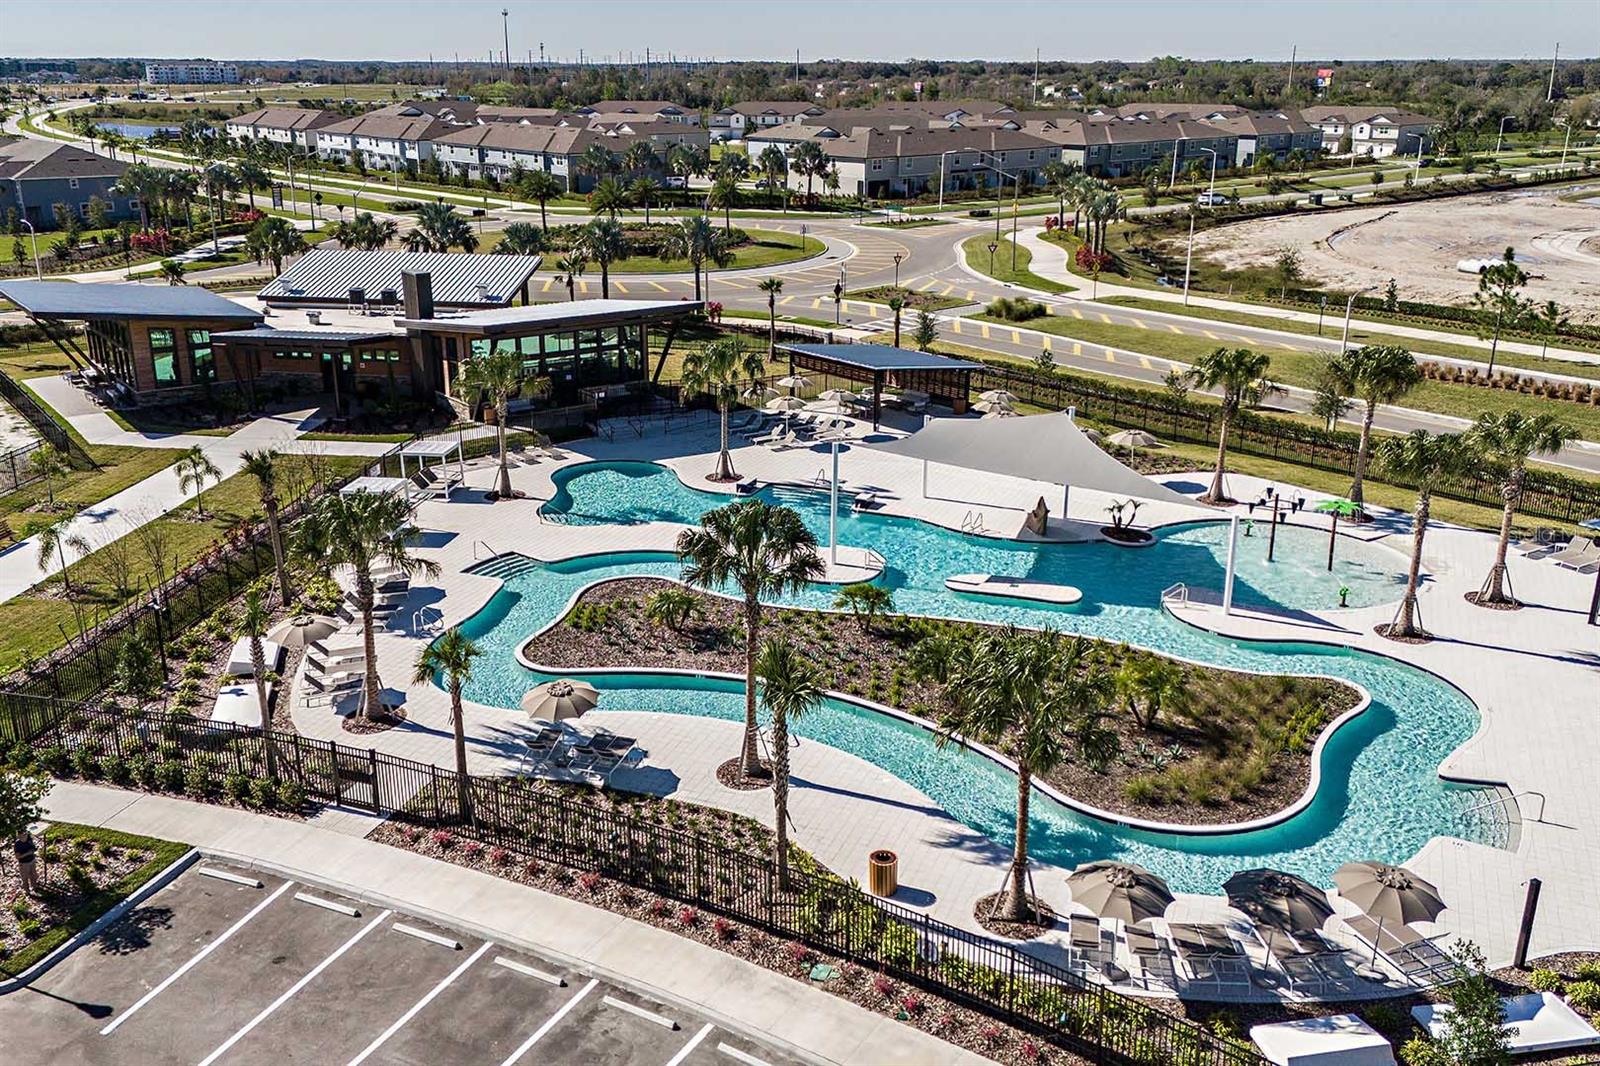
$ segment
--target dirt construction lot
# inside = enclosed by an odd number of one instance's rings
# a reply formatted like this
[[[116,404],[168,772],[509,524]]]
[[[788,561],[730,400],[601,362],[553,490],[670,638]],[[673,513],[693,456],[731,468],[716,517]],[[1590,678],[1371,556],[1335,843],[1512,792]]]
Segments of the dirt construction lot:
[[[1575,320],[1600,320],[1594,298],[1600,271],[1600,186],[1595,187],[1596,203],[1564,203],[1556,197],[1572,188],[1471,195],[1439,201],[1338,211],[1303,217],[1277,218],[1227,225],[1195,237],[1195,252],[1222,266],[1270,265],[1285,244],[1300,249],[1305,276],[1342,291],[1367,286],[1384,287],[1393,276],[1403,299],[1450,303],[1466,301],[1476,289],[1476,277],[1455,270],[1459,259],[1498,258],[1509,244],[1531,276],[1525,295],[1541,303],[1553,299],[1571,311]]]

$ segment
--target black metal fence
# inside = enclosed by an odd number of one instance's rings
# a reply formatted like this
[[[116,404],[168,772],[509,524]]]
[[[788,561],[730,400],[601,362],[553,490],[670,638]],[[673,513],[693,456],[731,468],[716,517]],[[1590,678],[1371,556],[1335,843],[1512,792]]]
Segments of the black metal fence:
[[[92,469],[98,465],[64,427],[23,387],[4,372],[0,372],[0,396],[34,427],[42,439],[62,451],[73,465],[86,469]]]
[[[451,770],[277,730],[270,734],[279,780],[295,783],[307,798],[366,809],[408,825],[448,832],[483,845],[606,876],[839,956],[1016,1025],[1093,1062],[1137,1066],[1258,1066],[1265,1061],[1248,1048],[1220,1039],[1195,1024],[1111,991],[1017,947],[940,922],[869,894],[837,878],[796,871],[788,888],[781,887],[771,856],[553,794],[519,778],[467,777],[468,811],[461,806],[463,780]],[[267,736],[258,730],[170,714],[131,714],[47,696],[0,691],[0,740],[8,750],[22,744],[37,766],[57,775],[71,774],[211,800],[267,775]]]
[[[34,482],[42,479],[42,474],[34,464],[33,458],[45,444],[41,440],[33,442],[0,454],[0,495],[8,494]]]

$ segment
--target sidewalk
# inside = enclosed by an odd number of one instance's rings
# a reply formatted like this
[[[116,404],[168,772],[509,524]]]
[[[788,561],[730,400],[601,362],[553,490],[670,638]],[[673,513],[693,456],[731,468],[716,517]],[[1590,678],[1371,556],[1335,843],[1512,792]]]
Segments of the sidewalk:
[[[733,1027],[756,1031],[837,1064],[935,1063],[978,1066],[988,1060],[879,1014],[691,940],[567,898],[318,826],[184,800],[75,783],[57,783],[46,800],[50,818],[183,841],[217,856],[260,865],[443,923],[463,925],[493,939],[564,954],[585,967],[631,983],[652,986],[671,998],[726,1019]]]

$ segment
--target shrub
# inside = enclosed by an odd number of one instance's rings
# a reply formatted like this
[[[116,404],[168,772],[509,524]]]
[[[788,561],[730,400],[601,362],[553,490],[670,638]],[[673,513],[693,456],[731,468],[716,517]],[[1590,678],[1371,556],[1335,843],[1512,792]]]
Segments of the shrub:
[[[450,832],[443,830],[436,830],[431,835],[431,839],[433,844],[442,850],[449,850],[454,847],[456,840],[455,836]]]
[[[10,909],[15,918],[22,920],[32,916],[32,908],[30,902],[24,897],[19,896],[11,905]]]
[[[1407,1041],[1400,1049],[1399,1058],[1407,1066],[1452,1066],[1449,1055],[1437,1044],[1425,1037],[1417,1036]]]
[[[597,890],[602,881],[601,875],[595,871],[587,871],[579,875],[578,880],[579,885],[584,891],[592,894]]]
[[[185,770],[182,762],[172,761],[163,761],[158,767],[155,774],[158,787],[165,791],[177,792],[183,790],[185,779]]]
[[[1573,1007],[1586,1013],[1600,1012],[1600,981],[1590,980],[1579,980],[1568,985],[1566,991],[1567,1000]]]
[[[249,788],[248,799],[249,806],[258,809],[267,809],[276,805],[278,792],[277,785],[272,780],[264,778],[251,779]]]
[[[243,802],[250,790],[251,781],[244,773],[232,772],[224,776],[222,789],[224,797],[233,802]]]
[[[70,764],[74,773],[86,779],[91,779],[97,776],[100,768],[98,757],[94,751],[88,748],[79,748],[74,751],[70,757]]]
[[[677,913],[677,919],[680,924],[686,927],[695,927],[699,921],[699,914],[696,908],[688,906],[682,906]]]
[[[896,989],[895,983],[884,974],[880,973],[874,976],[872,983],[873,991],[885,999],[892,997]]]
[[[504,866],[509,862],[510,854],[505,848],[497,846],[490,849],[488,855],[489,861],[496,866]]]
[[[39,920],[30,918],[18,922],[18,932],[25,938],[29,940],[37,939],[43,932],[43,928]]]
[[[483,851],[483,845],[475,841],[470,841],[463,842],[461,850],[463,855],[470,859],[476,859]]]
[[[1040,302],[1021,297],[999,297],[986,306],[986,312],[992,316],[1014,322],[1026,321],[1048,315],[1048,309]]]
[[[303,785],[293,781],[285,781],[278,784],[278,802],[281,807],[290,811],[297,811],[303,808],[307,800],[307,796]]]
[[[183,791],[196,798],[206,798],[212,794],[214,786],[209,774],[203,766],[195,766],[184,772],[182,780]]]
[[[900,1004],[902,1009],[909,1015],[916,1015],[920,1013],[924,1007],[924,1003],[921,997],[917,993],[911,992],[904,995],[901,999]]]
[[[719,916],[713,920],[712,929],[715,936],[719,941],[728,942],[734,939],[735,931],[733,924],[727,919]]]
[[[1576,968],[1575,977],[1580,981],[1587,981],[1600,983],[1600,962],[1586,962]]]
[[[1564,986],[1564,982],[1560,975],[1553,970],[1545,969],[1535,969],[1530,974],[1528,980],[1528,987],[1535,991],[1542,992],[1561,992]]]
[[[812,950],[800,941],[792,940],[785,943],[783,947],[783,952],[786,958],[797,965],[809,963],[813,956]]]

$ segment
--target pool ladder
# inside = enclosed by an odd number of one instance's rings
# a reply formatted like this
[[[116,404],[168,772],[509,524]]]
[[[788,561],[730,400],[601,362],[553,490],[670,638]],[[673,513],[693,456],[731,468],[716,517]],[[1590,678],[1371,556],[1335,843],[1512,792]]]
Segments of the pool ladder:
[[[1160,597],[1160,601],[1163,605],[1171,603],[1180,603],[1186,605],[1189,601],[1189,589],[1185,582],[1178,582],[1162,590]]]
[[[982,511],[977,510],[971,510],[963,517],[960,527],[960,532],[972,534],[979,534],[987,532]]]

